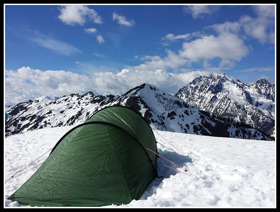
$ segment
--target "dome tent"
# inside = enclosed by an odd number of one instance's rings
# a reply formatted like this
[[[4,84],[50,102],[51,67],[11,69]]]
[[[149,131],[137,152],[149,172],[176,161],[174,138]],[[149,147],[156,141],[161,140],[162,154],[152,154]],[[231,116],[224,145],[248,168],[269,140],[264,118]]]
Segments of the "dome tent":
[[[9,199],[33,206],[75,206],[80,207],[87,206],[91,207],[115,204],[127,204],[134,199],[140,199],[142,195],[151,182],[157,177],[157,156],[145,148],[149,148],[157,153],[156,141],[152,130],[149,125],[140,114],[126,107],[116,106],[112,106],[101,110],[96,113],[84,123],[75,127],[65,134],[57,143],[49,156],[39,169],[13,194],[9,198]]]

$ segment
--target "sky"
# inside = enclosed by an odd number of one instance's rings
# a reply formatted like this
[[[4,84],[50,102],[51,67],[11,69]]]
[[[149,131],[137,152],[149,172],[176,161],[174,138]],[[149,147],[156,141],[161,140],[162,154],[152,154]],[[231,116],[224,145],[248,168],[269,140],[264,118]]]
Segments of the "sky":
[[[198,4],[150,5],[84,5],[80,4],[42,5],[25,5],[5,4],[4,9],[4,35],[5,105],[15,104],[24,101],[32,100],[41,96],[58,97],[74,93],[83,94],[91,90],[94,94],[105,95],[109,94],[120,95],[132,88],[143,83],[150,83],[167,92],[173,94],[197,77],[213,73],[224,73],[245,83],[252,83],[262,78],[267,79],[271,84],[275,84],[275,5],[271,4],[253,5],[205,5]]]

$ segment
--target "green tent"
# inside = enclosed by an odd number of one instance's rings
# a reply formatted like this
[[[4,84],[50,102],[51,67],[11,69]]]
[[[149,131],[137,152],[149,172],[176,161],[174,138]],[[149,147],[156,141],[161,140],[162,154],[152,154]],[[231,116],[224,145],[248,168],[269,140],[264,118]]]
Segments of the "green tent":
[[[146,149],[149,148],[157,153],[156,141],[152,131],[149,125],[141,115],[129,108],[118,106],[114,106],[100,110],[84,123],[75,127],[65,134],[58,142],[53,149],[50,155],[42,165],[9,199],[17,201],[22,204],[27,204],[33,206],[74,206],[81,207],[85,206],[92,207],[98,206],[127,204],[134,199],[140,199],[142,195],[151,182],[157,177],[157,156]]]

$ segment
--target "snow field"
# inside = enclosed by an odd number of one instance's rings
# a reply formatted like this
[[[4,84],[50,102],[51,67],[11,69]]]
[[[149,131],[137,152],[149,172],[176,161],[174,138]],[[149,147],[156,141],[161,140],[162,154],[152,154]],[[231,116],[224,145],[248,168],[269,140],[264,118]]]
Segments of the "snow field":
[[[126,207],[275,207],[276,203],[275,194],[276,181],[275,158],[275,142],[263,142],[243,140],[201,136],[166,132],[159,132],[166,138],[156,137],[161,144],[166,140],[180,150],[177,158],[173,157],[177,163],[185,163],[185,167],[192,176],[174,172],[168,175],[163,167],[158,172],[163,172],[165,177],[160,183],[158,182],[151,186],[154,191],[152,195],[137,201],[130,202]],[[162,155],[168,157],[168,151],[162,151]]]
[[[5,198],[9,196],[21,186],[25,181],[29,179],[32,175],[40,166],[35,166],[45,161],[50,153],[51,149],[64,134],[74,126],[67,127],[55,128],[46,128],[38,130],[30,131],[10,136],[5,139],[5,143],[4,148],[5,148],[4,163],[5,169],[4,173],[5,193]],[[9,200],[5,200],[5,207],[12,207],[19,206],[17,202],[12,202]],[[12,175],[18,176],[11,180]],[[20,173],[25,172],[22,174]]]
[[[106,206],[110,207],[202,207],[251,207],[255,208],[260,207],[276,207],[276,171],[275,142],[212,137],[160,131],[154,130],[155,136],[158,142],[158,150],[160,154],[186,169],[189,174],[186,174],[169,169],[159,164],[158,169],[159,175],[164,177],[158,178],[153,181],[140,200],[133,200],[130,204],[118,206]],[[36,171],[39,166],[33,168],[14,179],[10,180],[11,176],[52,148],[61,137],[74,126],[69,127],[47,128],[10,136],[5,139],[5,182],[5,196],[9,196],[15,191]],[[17,202],[12,202],[5,199],[5,207],[21,207]],[[49,152],[34,162],[34,165],[39,164],[45,160],[49,154]],[[159,163],[168,165],[175,169],[171,164],[159,157]]]

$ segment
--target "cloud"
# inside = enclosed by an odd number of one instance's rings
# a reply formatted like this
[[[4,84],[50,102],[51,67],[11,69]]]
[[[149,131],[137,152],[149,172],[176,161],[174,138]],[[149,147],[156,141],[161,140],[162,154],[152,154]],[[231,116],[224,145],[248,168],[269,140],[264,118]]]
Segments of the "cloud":
[[[223,33],[225,32],[232,33],[236,34],[236,33],[240,32],[241,28],[240,23],[236,21],[237,22],[230,22],[228,21],[222,24],[215,24],[211,26],[205,28],[208,29],[213,29],[219,33]]]
[[[185,65],[189,62],[188,61],[187,59],[182,57],[174,52],[170,50],[167,50],[167,56],[166,56],[162,58],[156,55],[157,56],[151,56],[147,55],[141,59],[145,62],[137,66],[129,67],[130,69],[139,70],[144,70],[155,71],[159,69],[164,70],[172,69],[174,71],[178,70],[179,68],[180,67]]]
[[[185,69],[189,67],[194,63],[198,63],[202,64],[205,70],[216,71],[234,69],[236,62],[238,62],[245,57],[246,57],[249,52],[249,48],[245,44],[242,39],[241,39],[235,34],[226,31],[233,31],[231,30],[223,30],[217,35],[204,35],[200,34],[199,38],[193,39],[188,41],[188,37],[195,37],[187,34],[181,35],[175,35],[171,33],[166,35],[165,38],[172,40],[181,39],[185,39],[180,50],[176,52],[170,50],[166,50],[167,54],[164,58],[157,55],[152,56],[146,55],[140,59],[145,62],[137,66],[129,67],[130,69],[139,70],[146,70],[155,71],[159,69],[166,71],[170,70],[175,71],[180,71]],[[234,24],[229,27],[225,27],[225,25],[222,27],[227,29],[234,28]]]
[[[30,99],[34,99],[41,96],[48,96],[53,97],[58,96],[62,96],[66,94],[77,93],[82,93],[93,89],[93,84],[91,79],[85,75],[69,72],[61,70],[52,70],[42,71],[38,69],[33,69],[29,67],[22,67],[15,71],[11,70],[5,70],[5,96],[6,104],[19,103],[17,102],[26,101]]]
[[[258,17],[270,18],[274,18],[275,16],[275,5],[256,5],[254,6],[253,7],[254,11],[257,13]]]
[[[113,20],[115,20],[119,23],[118,24],[125,26],[131,26],[135,25],[135,24],[134,20],[132,20],[128,21],[126,18],[126,17],[120,15],[115,12],[113,12]]]
[[[89,34],[96,34],[97,30],[98,29],[92,28],[87,28],[89,29],[84,29],[85,32]],[[105,41],[102,35],[96,35],[96,39],[99,44],[101,44],[105,42]]]
[[[99,44],[101,44],[105,42],[104,38],[102,37],[104,36],[98,35],[96,38]]]
[[[40,34],[37,33],[37,35],[29,37],[30,40],[35,43],[42,47],[46,48],[60,54],[68,56],[76,53],[80,53],[81,51],[75,47],[62,41],[58,41],[51,38],[47,36]]]
[[[258,40],[259,42],[264,43],[274,43],[275,39],[275,6],[273,5],[257,5],[259,6],[254,6],[253,8],[257,15],[257,17],[251,17],[247,15],[246,16],[242,16],[239,21],[246,34]]]
[[[187,14],[191,14],[194,19],[202,18],[204,14],[210,15],[217,11],[219,8],[219,6],[209,5],[191,5],[183,7],[183,12],[185,12]]]
[[[174,34],[170,33],[168,34],[162,39],[172,41],[180,39],[185,39],[190,37],[190,34],[189,33],[180,35],[176,35],[176,37]]]
[[[173,94],[177,92],[179,88],[184,86],[196,77],[203,75],[209,75],[211,72],[201,71],[191,71],[183,73],[171,73],[165,70],[158,69],[154,71],[130,68],[115,72],[108,71],[106,72],[96,72],[89,75],[79,74],[62,70],[50,70],[44,71],[37,69],[33,69],[29,67],[22,67],[16,70],[5,70],[5,105],[15,104],[24,101],[32,100],[41,96],[59,97],[73,93],[78,93],[83,94],[88,91],[92,91],[96,94],[111,94],[118,95],[122,94],[130,89],[143,83],[150,83],[167,92]]]
[[[85,32],[89,34],[93,34],[97,32],[97,29],[93,28],[88,28],[83,30],[85,31]]]
[[[166,50],[167,54],[164,58],[157,55],[152,56],[148,55],[140,58],[143,62],[142,64],[128,67],[129,70],[146,71],[157,71],[157,70],[178,72],[189,68],[192,64],[197,63],[202,63],[204,70],[215,71],[234,69],[235,63],[246,57],[249,52],[249,48],[245,44],[238,36],[232,33],[222,31],[218,36],[212,35],[200,35],[200,37],[189,41],[184,41],[181,49],[177,52]],[[176,36],[171,33],[164,37],[172,39],[179,39],[188,38],[187,34],[183,35]]]
[[[247,46],[244,44],[243,40],[239,39],[235,34],[229,33],[222,33],[217,36],[211,35],[206,35],[198,39],[188,42],[184,42],[182,50],[180,50],[180,54],[183,58],[187,58],[192,62],[199,62],[199,60],[206,61],[218,58],[222,60],[220,64],[221,68],[223,64],[231,64],[231,67],[233,62],[239,61],[248,54],[249,51]]]
[[[256,6],[253,6],[253,10],[257,17],[252,17],[248,15],[242,16],[238,21],[232,22],[227,21],[227,22],[220,24],[215,24],[205,28],[208,29],[213,29],[217,32],[221,34],[226,32],[235,34],[245,38],[252,38],[256,39],[261,43],[274,43],[275,39],[275,6],[271,5],[260,5]]]
[[[165,46],[169,46],[171,42],[174,42],[178,40],[184,40],[189,39],[191,38],[191,34],[188,33],[180,35],[175,35],[172,33],[170,33],[165,36],[166,37],[161,38],[162,42],[163,45]]]
[[[87,21],[91,21],[95,23],[100,24],[102,23],[102,19],[94,9],[91,9],[86,6],[80,5],[68,5],[66,6],[61,6],[59,9],[61,13],[60,14],[58,17],[62,22],[68,25],[77,25],[75,24],[84,25]]]

